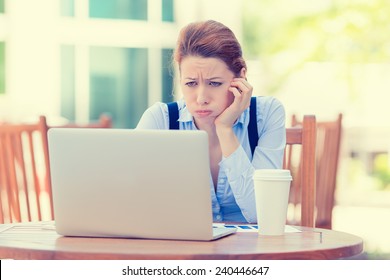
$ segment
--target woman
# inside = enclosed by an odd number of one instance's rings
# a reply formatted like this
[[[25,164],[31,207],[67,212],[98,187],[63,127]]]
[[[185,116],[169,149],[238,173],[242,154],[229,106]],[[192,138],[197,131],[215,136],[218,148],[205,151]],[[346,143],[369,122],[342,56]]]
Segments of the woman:
[[[209,21],[192,23],[181,29],[173,59],[178,65],[180,73],[180,85],[184,99],[177,102],[179,109],[179,130],[203,130],[208,133],[209,143],[210,171],[210,187],[212,200],[213,218],[215,222],[228,221],[257,223],[252,175],[255,169],[268,168],[281,168],[285,143],[285,110],[279,101],[271,97],[256,97],[256,119],[258,131],[258,141],[252,157],[248,137],[249,109],[252,92],[252,87],[246,78],[247,70],[240,45],[232,31],[221,23],[209,20]],[[169,118],[167,104],[157,103],[144,112],[137,128],[146,129],[169,129]]]

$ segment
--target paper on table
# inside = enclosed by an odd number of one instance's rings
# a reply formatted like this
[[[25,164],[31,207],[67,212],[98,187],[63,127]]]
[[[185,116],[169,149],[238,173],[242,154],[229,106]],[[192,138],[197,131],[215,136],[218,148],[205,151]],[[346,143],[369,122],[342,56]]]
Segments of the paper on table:
[[[237,232],[258,232],[258,225],[240,224],[235,225],[233,224],[215,223],[213,223],[213,227],[219,228],[217,227],[232,228],[236,228],[237,230]],[[285,233],[291,233],[302,232],[294,227],[287,225],[285,225]]]
[[[8,224],[0,224],[0,232],[3,232],[15,226],[13,225],[15,224],[10,224],[6,223]]]

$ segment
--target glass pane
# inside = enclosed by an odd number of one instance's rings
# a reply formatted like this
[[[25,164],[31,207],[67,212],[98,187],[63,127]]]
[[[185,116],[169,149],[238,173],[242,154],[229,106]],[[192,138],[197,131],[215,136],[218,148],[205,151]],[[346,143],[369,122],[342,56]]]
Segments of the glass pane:
[[[74,46],[61,45],[61,116],[62,116],[71,121],[75,121],[75,50]]]
[[[162,98],[162,102],[166,102],[167,103],[173,101],[174,98],[173,93],[173,87],[174,71],[172,67],[172,59],[173,49],[162,49]]]
[[[174,0],[162,0],[162,20],[168,22],[174,22]]]
[[[74,0],[60,0],[60,14],[61,16],[70,17],[74,17],[75,14],[74,9]]]
[[[148,71],[147,67],[148,63],[147,49],[142,48],[91,47],[90,52],[90,119],[97,119],[101,113],[108,113],[112,116],[115,127],[126,128],[135,128],[142,114],[148,105]]]
[[[147,20],[147,4],[148,0],[113,0],[109,1],[93,0],[89,0],[89,11],[90,17],[95,18],[121,19],[143,20]]]
[[[0,94],[3,94],[5,91],[5,44],[4,42],[0,42]]]

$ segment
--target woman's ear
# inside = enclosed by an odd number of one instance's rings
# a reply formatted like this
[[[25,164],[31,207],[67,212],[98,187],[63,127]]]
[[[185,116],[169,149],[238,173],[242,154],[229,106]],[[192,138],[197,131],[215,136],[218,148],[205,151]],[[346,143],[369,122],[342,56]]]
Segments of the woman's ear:
[[[240,78],[244,78],[246,81],[246,68],[243,67],[240,72]]]

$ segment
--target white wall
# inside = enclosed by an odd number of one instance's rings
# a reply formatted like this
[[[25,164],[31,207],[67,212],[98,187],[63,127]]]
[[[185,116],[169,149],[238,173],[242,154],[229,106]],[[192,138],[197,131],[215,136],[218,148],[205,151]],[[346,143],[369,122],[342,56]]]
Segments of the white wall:
[[[0,101],[0,106],[1,110],[0,117],[8,119],[16,119],[33,114],[45,113],[51,114],[57,111],[54,105],[59,91],[58,85],[59,83],[58,67],[52,67],[58,65],[59,58],[58,53],[58,37],[56,33],[56,28],[58,19],[53,12],[58,10],[57,1],[45,0],[26,1],[22,0],[7,1],[5,20],[6,24],[6,33],[4,38],[6,43],[6,94]]]

